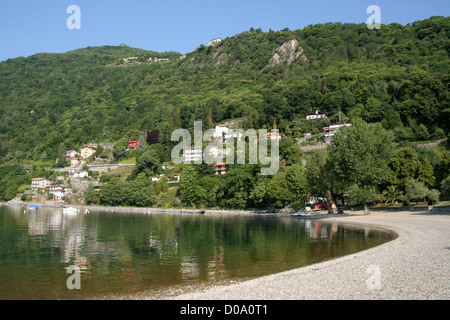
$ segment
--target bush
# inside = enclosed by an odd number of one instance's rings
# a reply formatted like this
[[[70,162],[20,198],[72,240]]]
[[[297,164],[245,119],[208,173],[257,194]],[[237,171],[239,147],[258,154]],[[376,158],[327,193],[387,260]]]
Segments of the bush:
[[[303,209],[304,205],[304,202],[302,201],[297,201],[293,203],[289,206],[293,209],[297,211],[298,210],[299,210]]]
[[[438,202],[439,201],[439,197],[440,193],[437,189],[431,189],[433,190],[429,190],[427,194],[428,204],[431,205],[432,205]]]
[[[443,181],[442,179],[441,186],[441,191],[443,196],[446,197],[450,197],[450,175],[448,175]]]
[[[425,196],[426,198],[429,191],[429,190],[423,183],[418,181],[414,179],[411,179],[406,183],[405,188],[405,195],[408,200],[414,200],[425,199]]]

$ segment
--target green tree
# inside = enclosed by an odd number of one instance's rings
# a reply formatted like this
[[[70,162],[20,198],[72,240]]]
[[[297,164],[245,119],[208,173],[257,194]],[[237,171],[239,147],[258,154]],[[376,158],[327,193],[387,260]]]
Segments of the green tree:
[[[430,135],[427,128],[424,124],[421,124],[416,127],[415,126],[415,131],[416,139],[422,141],[428,140],[430,136]]]
[[[450,175],[450,155],[448,152],[444,152],[442,156],[441,160],[436,170],[436,184],[435,186],[439,188],[440,187],[440,183]]]
[[[200,206],[213,207],[217,206],[217,193],[219,189],[219,184],[221,179],[221,175],[210,174],[206,174],[201,177],[198,181],[197,190]]]
[[[184,205],[193,206],[198,205],[200,201],[199,196],[197,192],[197,183],[198,175],[196,171],[192,165],[186,165],[181,172],[180,183],[179,187],[181,199]]]
[[[283,162],[284,163],[289,166],[294,164],[295,163],[301,162],[301,155],[302,153],[295,138],[291,137],[282,137],[284,138],[280,140],[279,147],[280,151],[279,152]]]
[[[417,178],[417,173],[420,166],[419,155],[413,148],[409,147],[404,147],[396,150],[389,162],[389,182],[393,185],[399,186],[401,190],[404,190],[405,185],[408,180],[412,178]]]
[[[119,161],[122,159],[127,158],[129,154],[127,148],[126,150],[128,141],[125,137],[120,139],[115,143],[115,144],[113,148],[113,156],[115,160]]]
[[[438,202],[439,201],[439,197],[441,193],[436,189],[429,189],[426,196],[428,200],[428,204],[431,205],[432,205]]]
[[[249,195],[251,189],[254,184],[255,170],[255,166],[251,165],[238,165],[228,171],[222,178],[219,185],[219,189],[217,193],[218,204],[223,207],[242,209],[246,208],[251,202]]]
[[[104,149],[101,145],[97,145],[97,148],[95,153],[95,157],[102,157],[104,156],[103,152],[104,154]]]
[[[333,162],[329,160],[329,150],[316,150],[311,152],[306,164],[306,175],[310,191],[312,196],[324,198],[326,202],[328,211],[329,214],[333,213],[332,202],[335,203],[338,213],[342,213],[342,212],[338,204],[337,198],[342,192],[342,184],[333,169]]]
[[[263,207],[268,207],[269,205],[269,198],[270,190],[268,185],[270,180],[264,176],[259,175],[255,184],[253,188],[252,188],[250,192],[249,199],[253,200],[254,207],[258,208]]]
[[[285,169],[287,184],[288,182],[288,189],[292,192],[294,196],[293,201],[295,201],[302,205],[307,201],[309,197],[309,193],[307,179],[305,169],[302,164],[297,163],[290,166]]]
[[[381,193],[386,205],[389,201],[390,202],[394,205],[394,201],[400,198],[402,194],[402,193],[398,187],[399,186],[394,185],[390,185]]]
[[[440,189],[443,196],[448,197],[450,197],[450,175],[448,176],[443,181],[442,179],[441,185],[441,189]]]
[[[336,134],[333,141],[333,148],[330,153],[330,161],[332,161],[335,172],[342,181],[348,185],[353,198],[364,205],[364,214],[370,214],[368,203],[378,198],[376,191],[377,186],[388,179],[388,159],[392,156],[394,149],[394,140],[392,132],[385,130],[380,123],[376,124],[369,124],[359,119],[354,121],[350,127],[341,128]]]
[[[289,185],[287,180],[285,171],[280,171],[275,174],[272,178],[269,183],[269,198],[272,205],[277,208],[282,208],[286,206],[294,201],[295,195],[289,188]]]
[[[66,152],[67,150],[65,144],[62,142],[61,142],[58,147],[57,158],[57,165],[60,167],[64,167],[64,166],[66,163]]]
[[[293,111],[293,109],[285,100],[282,96],[274,94],[267,94],[264,98],[262,105],[263,112],[266,117],[266,124],[272,124],[274,120],[278,119],[283,118],[291,119]]]
[[[429,188],[433,186],[435,182],[435,178],[434,174],[433,167],[429,161],[427,156],[423,162],[424,163],[421,163],[418,171],[418,175],[417,180],[422,182]]]
[[[278,208],[281,208],[296,202],[301,206],[303,206],[305,201],[308,199],[309,195],[307,181],[304,167],[300,164],[295,164],[288,167],[284,170],[279,172],[273,176],[268,185],[269,194],[269,198],[272,205]]]
[[[429,190],[423,183],[419,181],[414,179],[409,179],[411,180],[408,180],[405,186],[405,195],[406,199],[411,200],[421,200],[419,199],[425,200],[426,197],[429,191]]]
[[[110,182],[102,185],[100,189],[99,200],[102,205],[117,206],[122,206],[126,204],[127,192],[124,181],[121,181],[117,178],[112,178]]]
[[[136,160],[136,167],[137,173],[145,172],[146,176],[148,177],[158,172],[160,167],[160,160],[157,153],[152,149],[148,149],[141,152],[137,155]]]
[[[14,198],[17,195],[18,191],[18,185],[13,181],[8,181],[7,183],[7,187],[4,193],[4,199],[6,200],[10,200]]]
[[[97,191],[95,189],[91,184],[87,189],[85,193],[85,200],[86,204],[90,205],[93,204],[99,204],[100,202],[100,193]]]

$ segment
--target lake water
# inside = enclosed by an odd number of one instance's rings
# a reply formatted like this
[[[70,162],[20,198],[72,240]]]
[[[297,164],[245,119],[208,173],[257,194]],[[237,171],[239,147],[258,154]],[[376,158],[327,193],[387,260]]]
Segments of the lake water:
[[[155,291],[174,286],[209,284],[222,281],[247,279],[292,269],[360,251],[394,239],[397,235],[376,229],[352,227],[322,221],[297,218],[255,215],[243,216],[229,215],[158,214],[95,212],[70,216],[62,214],[61,209],[43,208],[36,211],[24,211],[24,207],[10,207],[0,206],[0,299],[72,299],[93,298],[103,295]],[[80,289],[68,289],[67,282],[72,273],[67,273],[67,268],[73,265],[80,268]]]

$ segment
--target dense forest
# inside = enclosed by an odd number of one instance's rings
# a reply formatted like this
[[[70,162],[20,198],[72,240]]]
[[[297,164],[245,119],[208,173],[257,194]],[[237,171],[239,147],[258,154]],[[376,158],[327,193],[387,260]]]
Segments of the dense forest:
[[[300,158],[292,139],[305,131],[319,133],[324,125],[338,120],[377,124],[392,134],[392,143],[422,164],[427,159],[431,164],[434,176],[440,176],[427,187],[440,189],[440,183],[447,177],[442,154],[425,155],[426,151],[409,150],[412,142],[446,138],[450,128],[449,81],[450,17],[433,17],[403,26],[395,23],[371,30],[365,24],[333,23],[311,25],[301,29],[263,32],[257,28],[223,39],[219,44],[208,46],[200,45],[196,50],[185,55],[173,52],[160,53],[131,48],[125,45],[114,47],[91,47],[60,54],[41,53],[25,58],[9,59],[0,63],[0,163],[11,164],[25,159],[37,162],[56,159],[62,143],[68,150],[89,142],[114,142],[123,149],[128,139],[137,139],[153,130],[159,131],[158,146],[144,152],[147,158],[157,157],[159,162],[169,161],[174,142],[169,141],[171,132],[179,127],[192,130],[194,121],[202,120],[204,129],[232,120],[238,121],[241,128],[272,128],[275,123],[285,137],[282,148],[284,177],[274,176],[281,185],[293,186],[292,180],[302,170],[296,159]],[[243,166],[221,178],[205,174],[209,169],[201,168],[185,168],[192,176],[204,180],[198,184],[207,190],[190,193],[181,181],[180,191],[187,204],[232,207],[269,206],[284,206],[305,192],[303,185],[292,191],[291,197],[280,190],[280,197],[257,197],[266,185],[253,166]],[[319,110],[329,115],[325,122],[305,121],[305,115],[314,110]],[[124,184],[132,180],[144,184],[151,184],[136,172]],[[388,187],[386,179],[372,186],[381,190]],[[207,186],[217,188],[217,197],[211,197]],[[405,193],[406,182],[402,180],[397,191]],[[226,185],[242,187],[236,195]],[[418,178],[418,164],[409,177]],[[277,190],[278,184],[274,183],[270,190]],[[115,157],[120,158],[120,150],[116,149]],[[153,203],[150,197],[144,204]],[[193,193],[197,198],[188,200]],[[283,202],[282,196],[290,198]]]

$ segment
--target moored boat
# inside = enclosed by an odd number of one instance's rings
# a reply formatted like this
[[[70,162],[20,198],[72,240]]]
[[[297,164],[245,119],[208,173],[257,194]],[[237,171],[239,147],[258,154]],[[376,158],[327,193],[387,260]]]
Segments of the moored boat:
[[[79,210],[73,207],[68,207],[70,208],[63,208],[63,213],[66,214],[77,214]]]
[[[191,211],[185,211],[185,213],[190,214],[204,214],[205,212],[205,210],[193,210]]]
[[[294,214],[291,214],[291,216],[300,217],[306,217],[314,215],[314,213],[312,212],[310,207],[306,207],[305,209],[298,212]]]

